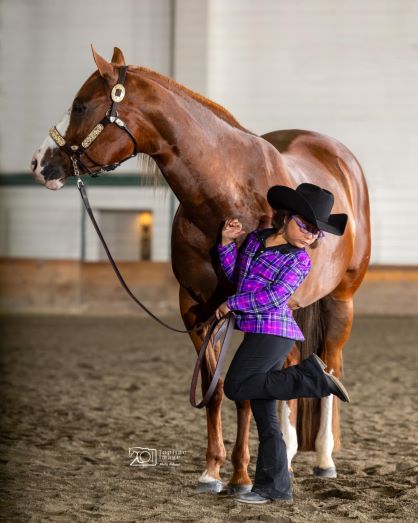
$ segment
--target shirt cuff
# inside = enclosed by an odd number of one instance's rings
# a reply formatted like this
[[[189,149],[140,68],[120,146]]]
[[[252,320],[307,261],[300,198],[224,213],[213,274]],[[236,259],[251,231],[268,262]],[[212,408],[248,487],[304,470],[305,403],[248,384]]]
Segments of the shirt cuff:
[[[223,246],[220,242],[217,246],[217,248],[218,252],[223,254],[234,250],[236,248],[236,244],[235,241],[232,241],[232,242],[225,246]]]
[[[227,298],[226,303],[229,309],[233,311],[234,310],[238,310],[237,307],[237,305],[234,299],[235,297],[236,296],[232,295]]]

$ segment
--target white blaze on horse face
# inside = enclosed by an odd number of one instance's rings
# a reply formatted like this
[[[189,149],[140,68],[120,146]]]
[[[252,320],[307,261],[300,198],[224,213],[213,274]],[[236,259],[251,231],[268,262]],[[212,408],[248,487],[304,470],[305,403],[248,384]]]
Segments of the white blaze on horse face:
[[[317,453],[317,466],[323,469],[330,468],[335,468],[335,464],[332,458],[332,453],[334,446],[334,441],[332,429],[333,398],[332,394],[321,399],[321,404],[320,425],[315,442],[315,446]]]
[[[63,183],[56,180],[51,180],[47,182],[42,174],[42,168],[45,166],[42,163],[45,154],[48,150],[52,150],[58,147],[52,138],[48,135],[43,142],[40,147],[36,152],[32,159],[36,161],[36,168],[32,171],[37,180],[48,187],[54,190],[61,188],[63,185]],[[64,115],[62,119],[56,126],[57,129],[64,138],[70,122],[70,114],[71,110],[69,109]]]
[[[286,445],[288,465],[289,469],[291,469],[291,464],[292,460],[296,453],[298,448],[298,444],[296,427],[291,424],[290,418],[292,413],[287,402],[285,401],[281,401],[279,414],[280,420],[280,426],[284,441]]]

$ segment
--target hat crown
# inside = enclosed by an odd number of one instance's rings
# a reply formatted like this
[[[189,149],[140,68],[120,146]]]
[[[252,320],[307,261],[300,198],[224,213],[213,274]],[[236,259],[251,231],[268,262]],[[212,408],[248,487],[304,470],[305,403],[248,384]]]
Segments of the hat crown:
[[[334,203],[334,197],[331,192],[316,185],[309,183],[302,183],[295,189],[282,185],[277,185],[270,187],[267,193],[267,199],[272,208],[278,210],[283,209],[302,216],[320,229],[333,234],[340,235],[344,233],[345,227],[348,219],[348,215],[344,213],[336,214],[330,214]]]
[[[330,215],[334,202],[334,197],[331,192],[316,185],[308,183],[302,183],[295,189],[305,199],[312,209],[317,219],[321,221],[327,221]]]

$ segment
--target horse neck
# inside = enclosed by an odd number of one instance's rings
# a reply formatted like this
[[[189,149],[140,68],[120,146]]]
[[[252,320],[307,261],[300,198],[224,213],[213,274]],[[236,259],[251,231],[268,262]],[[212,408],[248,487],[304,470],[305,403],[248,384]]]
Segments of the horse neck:
[[[171,188],[188,214],[207,220],[212,218],[217,219],[225,212],[225,201],[235,202],[249,196],[249,187],[252,191],[262,179],[264,153],[263,148],[268,147],[266,142],[242,127],[224,108],[156,73],[147,72],[143,77],[143,68],[139,68],[139,81],[146,79],[142,86],[152,91],[156,101],[149,104],[142,111],[154,131],[152,140],[144,152],[153,157]]]

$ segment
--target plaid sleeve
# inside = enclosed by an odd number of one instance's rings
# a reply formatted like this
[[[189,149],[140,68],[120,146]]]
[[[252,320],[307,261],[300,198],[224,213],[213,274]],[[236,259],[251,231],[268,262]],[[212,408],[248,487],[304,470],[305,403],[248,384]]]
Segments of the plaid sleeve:
[[[236,282],[236,276],[234,272],[238,255],[238,251],[237,244],[233,241],[224,247],[220,242],[217,246],[217,249],[221,265],[226,275],[231,282]]]
[[[259,313],[272,310],[283,306],[301,284],[309,272],[311,265],[311,261],[306,252],[304,257],[297,256],[293,256],[289,262],[285,264],[278,274],[274,282],[264,288],[254,292],[245,292],[232,295],[227,299],[226,303],[230,309],[242,312],[255,313]]]

